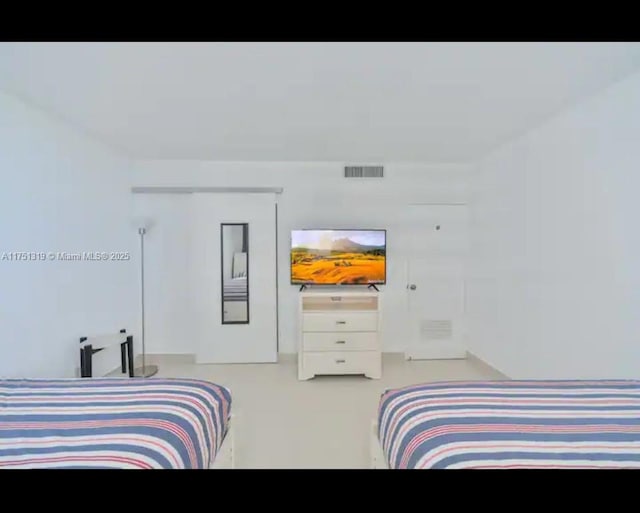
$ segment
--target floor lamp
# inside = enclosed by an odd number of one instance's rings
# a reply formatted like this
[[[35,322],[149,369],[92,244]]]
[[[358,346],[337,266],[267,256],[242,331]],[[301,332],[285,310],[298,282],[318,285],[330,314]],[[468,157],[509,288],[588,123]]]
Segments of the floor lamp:
[[[147,230],[150,226],[150,222],[146,220],[141,220],[138,224],[138,233],[140,237],[140,262],[141,266],[140,270],[141,288],[141,329],[142,351],[142,366],[134,369],[134,376],[137,377],[147,378],[155,375],[158,371],[158,367],[155,365],[146,365],[145,334],[145,300],[144,277],[144,266],[145,262],[144,257],[144,240]]]

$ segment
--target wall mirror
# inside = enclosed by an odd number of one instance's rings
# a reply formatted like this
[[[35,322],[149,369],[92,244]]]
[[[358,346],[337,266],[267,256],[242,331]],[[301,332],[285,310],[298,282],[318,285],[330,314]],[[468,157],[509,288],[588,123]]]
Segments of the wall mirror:
[[[249,259],[248,236],[249,227],[248,223],[221,223],[221,230],[222,314],[222,324],[249,324]]]

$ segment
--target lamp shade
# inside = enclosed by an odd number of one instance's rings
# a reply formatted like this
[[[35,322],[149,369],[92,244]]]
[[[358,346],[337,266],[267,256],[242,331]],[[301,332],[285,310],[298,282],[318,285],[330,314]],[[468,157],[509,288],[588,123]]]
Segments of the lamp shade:
[[[131,223],[133,227],[137,229],[143,228],[148,231],[154,224],[154,222],[152,218],[145,216],[137,216],[132,219]]]

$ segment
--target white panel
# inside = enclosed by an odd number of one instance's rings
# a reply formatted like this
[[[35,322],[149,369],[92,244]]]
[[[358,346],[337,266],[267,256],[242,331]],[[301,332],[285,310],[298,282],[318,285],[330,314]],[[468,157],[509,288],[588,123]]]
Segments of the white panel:
[[[445,256],[460,257],[468,252],[468,228],[467,207],[463,205],[414,205],[409,207],[407,221],[414,229],[410,234],[408,241],[409,258],[419,258],[428,256],[441,257]]]
[[[232,363],[277,362],[276,299],[276,266],[275,199],[273,194],[203,194],[190,195],[192,221],[191,242],[192,259],[190,273],[194,319],[194,337],[197,363]],[[249,324],[222,324],[220,223],[248,223],[249,243],[248,267],[249,307]]]
[[[452,358],[462,358],[466,356],[464,341],[465,330],[464,295],[464,267],[468,244],[468,230],[467,207],[463,205],[412,205],[407,210],[407,222],[412,229],[406,244],[408,250],[407,283],[410,335],[406,348],[406,356],[411,359]]]

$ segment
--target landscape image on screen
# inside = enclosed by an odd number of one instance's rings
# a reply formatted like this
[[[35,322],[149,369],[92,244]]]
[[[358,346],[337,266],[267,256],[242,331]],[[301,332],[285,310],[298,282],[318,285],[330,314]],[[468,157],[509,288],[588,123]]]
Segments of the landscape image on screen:
[[[291,238],[291,282],[295,284],[382,284],[386,282],[386,232],[382,230],[293,230]]]

